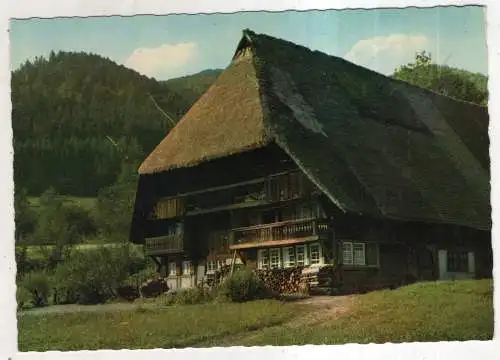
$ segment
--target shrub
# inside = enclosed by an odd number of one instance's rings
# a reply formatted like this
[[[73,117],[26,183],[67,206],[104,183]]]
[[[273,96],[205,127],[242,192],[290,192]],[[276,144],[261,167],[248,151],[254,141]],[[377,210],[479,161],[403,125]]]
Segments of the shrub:
[[[265,285],[255,272],[247,268],[240,269],[237,269],[233,274],[223,281],[218,290],[218,299],[225,299],[236,302],[242,302],[251,300],[269,298],[273,297],[272,291],[267,287]]]
[[[32,295],[25,287],[21,286],[17,286],[16,293],[16,299],[18,307],[18,309],[22,309],[31,307],[33,305],[32,302]]]
[[[182,305],[190,305],[206,303],[214,300],[214,293],[206,289],[201,288],[193,288],[180,291],[174,294],[173,298],[175,304]]]
[[[51,282],[49,276],[44,272],[30,272],[23,276],[18,286],[24,289],[19,295],[25,300],[28,293],[30,294],[30,299],[33,306],[43,306],[48,304],[49,297],[51,293]]]
[[[77,302],[85,304],[100,303],[114,297],[118,287],[128,276],[128,262],[129,258],[127,249],[121,247],[112,249],[103,246],[102,248],[89,250],[75,250],[71,255],[69,259],[57,267],[55,277],[58,287],[58,302]]]
[[[150,266],[144,268],[137,272],[129,271],[132,274],[126,279],[125,279],[122,285],[125,286],[130,286],[134,287],[138,289],[144,282],[150,279],[159,277],[159,274],[154,267]]]

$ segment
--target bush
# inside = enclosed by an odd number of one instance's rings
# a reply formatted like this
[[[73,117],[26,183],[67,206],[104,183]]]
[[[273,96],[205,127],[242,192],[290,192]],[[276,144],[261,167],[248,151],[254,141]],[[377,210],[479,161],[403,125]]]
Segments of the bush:
[[[101,247],[103,248],[88,250],[76,250],[71,254],[69,259],[57,267],[55,275],[55,280],[58,285],[57,294],[58,302],[77,302],[85,304],[92,304],[104,302],[109,299],[115,297],[117,288],[121,285],[128,276],[129,254],[127,247],[113,248]]]
[[[241,302],[259,299],[269,298],[273,297],[272,291],[268,288],[265,285],[255,272],[247,268],[238,269],[221,284],[218,290],[218,299],[225,299],[236,302]]]
[[[22,309],[31,307],[33,305],[32,300],[33,299],[32,295],[25,287],[21,286],[17,286],[16,293],[16,299],[18,307],[18,309]]]
[[[154,267],[148,266],[137,272],[129,271],[132,274],[126,279],[125,279],[122,285],[125,286],[131,286],[139,289],[141,285],[149,279],[158,278],[159,274]]]
[[[172,292],[168,292],[160,295],[160,296],[153,300],[155,303],[166,306],[177,305],[191,305],[207,303],[216,300],[217,293],[212,290],[200,288],[196,287],[198,288],[193,288],[180,290]]]
[[[25,290],[20,290],[19,298],[17,299],[27,300],[27,294],[30,294],[30,301],[33,306],[43,306],[48,304],[49,297],[51,293],[51,282],[49,276],[44,272],[32,272],[22,276],[19,286]]]
[[[193,288],[191,289],[181,290],[174,295],[174,300],[175,304],[182,305],[191,305],[205,303],[209,302],[214,300],[214,293],[206,289],[200,288]]]

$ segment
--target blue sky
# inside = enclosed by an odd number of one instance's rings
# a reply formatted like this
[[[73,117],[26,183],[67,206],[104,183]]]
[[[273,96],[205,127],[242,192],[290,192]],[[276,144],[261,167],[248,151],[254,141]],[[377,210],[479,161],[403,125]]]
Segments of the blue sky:
[[[228,14],[74,18],[12,20],[10,32],[11,52],[11,67],[15,69],[26,60],[40,55],[45,56],[52,50],[83,51],[100,54],[149,76],[162,80],[193,73],[209,68],[222,68],[227,66],[244,28],[286,39],[329,54],[341,57],[385,74],[391,73],[395,67],[413,60],[416,51],[428,50],[435,61],[475,72],[487,73],[487,55],[483,9],[479,7],[440,7],[423,9],[412,8],[400,9],[311,11],[303,12],[255,12]]]

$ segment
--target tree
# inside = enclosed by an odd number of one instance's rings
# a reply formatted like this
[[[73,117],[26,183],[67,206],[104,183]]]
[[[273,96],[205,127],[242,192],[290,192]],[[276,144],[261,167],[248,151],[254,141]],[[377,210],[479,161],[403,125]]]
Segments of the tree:
[[[31,207],[27,197],[27,193],[26,189],[17,187],[16,185],[15,190],[14,198],[15,220],[15,240],[16,244],[24,244],[27,242],[27,238],[34,232],[36,225],[37,220],[35,211]]]
[[[45,249],[43,245],[54,245],[55,247],[48,256],[50,262],[54,264],[60,261],[63,257],[70,245],[78,244],[86,234],[85,232],[95,232],[95,227],[93,227],[91,220],[88,219],[88,215],[82,215],[84,211],[72,205],[65,205],[63,201],[52,187],[44,192],[40,198],[40,215],[33,236],[34,241]]]
[[[431,54],[423,51],[416,54],[414,62],[402,66],[396,69],[392,77],[433,91],[456,99],[486,106],[488,101],[487,78],[485,75],[474,73],[468,71],[447,66],[433,63]]]

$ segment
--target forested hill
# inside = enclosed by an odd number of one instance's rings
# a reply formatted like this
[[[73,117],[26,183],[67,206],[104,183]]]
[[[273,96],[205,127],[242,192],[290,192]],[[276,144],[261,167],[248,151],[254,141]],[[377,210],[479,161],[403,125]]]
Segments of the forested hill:
[[[217,77],[220,71],[206,71],[199,74],[165,82],[160,82],[142,75],[101,56],[84,53],[59,52],[50,54],[49,58],[39,58],[25,64],[12,73],[12,98],[13,110],[12,119],[14,135],[14,168],[16,185],[27,189],[30,195],[38,195],[52,186],[58,193],[77,196],[95,196],[98,190],[115,182],[125,162],[136,165],[157,145],[176,121],[180,118]]]

